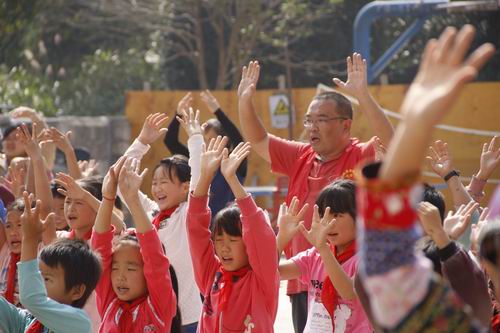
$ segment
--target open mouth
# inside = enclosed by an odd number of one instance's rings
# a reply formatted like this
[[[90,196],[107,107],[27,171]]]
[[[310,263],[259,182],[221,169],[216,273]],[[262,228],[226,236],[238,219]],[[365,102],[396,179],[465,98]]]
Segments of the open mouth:
[[[126,294],[129,290],[129,288],[125,287],[117,287],[116,289],[117,293],[123,295],[121,294]]]
[[[338,235],[338,233],[328,233],[328,236],[333,237],[339,236]]]
[[[13,241],[9,244],[11,244],[11,247],[16,247],[21,246],[21,241]]]
[[[233,258],[229,257],[224,257],[224,256],[220,259],[222,259],[222,263],[228,264],[233,262]]]
[[[320,140],[320,138],[316,136],[311,136],[310,139],[311,144],[314,144],[319,142]]]

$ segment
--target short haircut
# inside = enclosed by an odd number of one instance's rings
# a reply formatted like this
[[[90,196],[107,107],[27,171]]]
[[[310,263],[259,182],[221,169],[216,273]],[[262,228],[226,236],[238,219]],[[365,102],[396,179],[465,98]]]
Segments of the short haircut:
[[[92,251],[86,242],[80,240],[64,239],[59,239],[42,249],[40,256],[40,260],[44,262],[48,267],[54,268],[59,266],[64,270],[65,284],[66,292],[72,288],[84,284],[85,290],[81,298],[75,301],[70,305],[82,309],[90,295],[95,288],[99,280],[101,273],[101,264],[98,255]]]
[[[191,177],[191,169],[188,163],[188,158],[182,155],[174,155],[168,158],[162,159],[155,169],[155,172],[159,167],[163,167],[169,178],[173,183],[176,177],[181,183],[190,181]]]
[[[317,100],[318,101],[330,101],[336,103],[336,111],[338,112],[339,116],[344,117],[349,119],[353,119],[353,111],[352,106],[350,102],[346,97],[341,94],[334,92],[323,92],[313,97],[313,101]]]
[[[445,215],[445,205],[444,196],[438,191],[437,191],[435,187],[427,183],[423,183],[424,188],[423,193],[423,197],[422,201],[430,203],[437,208],[438,208],[441,220],[441,223],[443,223]]]
[[[22,213],[24,212],[25,205],[24,200],[23,198],[19,198],[17,199],[6,207],[7,212],[16,211]]]
[[[241,213],[239,207],[235,204],[232,205],[221,210],[217,213],[214,219],[214,225],[212,233],[212,237],[223,234],[223,232],[231,236],[242,237],[242,226],[240,216]]]
[[[327,207],[330,207],[330,211],[333,213],[348,213],[355,221],[356,217],[356,204],[355,195],[356,187],[354,181],[346,179],[339,179],[328,185],[322,190],[316,201],[316,205],[318,205],[320,216],[323,216]]]
[[[496,217],[496,218],[488,222],[483,228],[479,237],[479,256],[492,264],[496,266],[497,269],[500,269],[499,261],[500,255],[500,217]]]
[[[223,128],[221,123],[218,119],[212,118],[208,120],[205,122],[206,125],[204,129],[205,132],[211,129],[213,129],[216,133],[216,134],[221,136],[225,136],[226,134]]]

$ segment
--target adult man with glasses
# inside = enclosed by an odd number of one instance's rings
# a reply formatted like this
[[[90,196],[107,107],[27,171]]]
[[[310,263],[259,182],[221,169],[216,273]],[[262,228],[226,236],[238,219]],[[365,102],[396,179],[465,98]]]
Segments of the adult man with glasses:
[[[268,133],[256,113],[253,103],[253,99],[260,72],[259,62],[253,61],[243,68],[242,77],[238,90],[240,126],[244,137],[251,143],[253,148],[262,158],[271,163],[272,170],[289,176],[289,187],[287,197],[287,205],[295,195],[302,205],[308,202],[309,208],[304,220],[305,228],[310,229],[314,203],[321,190],[337,178],[352,178],[354,169],[360,161],[374,158],[374,138],[364,144],[351,137],[350,131],[353,117],[351,104],[343,95],[333,92],[322,93],[314,97],[304,118],[304,125],[309,143],[304,143],[285,140]],[[333,79],[336,84],[358,99],[360,106],[374,131],[384,145],[388,145],[393,133],[393,128],[381,109],[368,92],[366,76],[366,63],[359,54],[355,54],[347,59],[348,79],[345,83],[338,79]],[[307,285],[297,280],[288,282],[287,294],[291,296],[293,320],[295,331],[302,333],[307,319]],[[287,259],[311,247],[305,238],[299,233],[292,240],[285,251]]]

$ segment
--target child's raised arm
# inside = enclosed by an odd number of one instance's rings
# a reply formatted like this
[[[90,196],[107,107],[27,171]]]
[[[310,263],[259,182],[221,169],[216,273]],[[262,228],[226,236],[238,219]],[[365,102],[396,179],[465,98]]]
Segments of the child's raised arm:
[[[73,132],[69,131],[64,134],[54,127],[49,128],[51,129],[45,129],[41,134],[41,144],[54,144],[57,148],[63,152],[66,158],[66,162],[68,170],[69,175],[75,179],[79,179],[82,178],[82,174],[80,170],[75,152],[70,140],[72,133]]]
[[[471,181],[467,187],[467,189],[474,200],[479,201],[484,197],[484,191],[483,191],[487,181],[496,168],[500,163],[500,148],[495,148],[498,137],[496,136],[491,139],[490,144],[484,142],[480,159],[480,167],[479,172],[472,176]]]
[[[93,228],[95,232],[100,233],[104,233],[110,230],[114,204],[116,197],[118,182],[118,177],[126,159],[123,155],[118,161],[109,168],[108,172],[104,178],[102,188],[102,197],[103,199],[99,207],[96,217],[95,223]]]
[[[223,157],[222,153],[227,142],[227,138],[219,136],[215,139],[211,139],[211,140],[206,150],[203,143],[203,152],[201,155],[200,167],[201,171],[199,179],[196,183],[193,193],[194,197],[200,197],[207,196],[209,192],[210,185],[215,174],[220,166]],[[193,179],[190,180],[193,182]]]
[[[142,173],[140,173],[140,161],[133,158],[127,158],[123,165],[119,175],[119,184],[120,190],[127,205],[128,206],[138,233],[144,233],[153,229],[153,226],[142,206],[140,203],[139,198],[140,187],[148,169],[144,169]]]
[[[304,220],[305,213],[306,213],[309,206],[307,203],[299,209],[299,200],[295,195],[292,199],[289,207],[288,208],[284,202],[280,207],[278,219],[278,233],[276,238],[277,240],[278,258],[284,249],[294,236],[299,232]]]

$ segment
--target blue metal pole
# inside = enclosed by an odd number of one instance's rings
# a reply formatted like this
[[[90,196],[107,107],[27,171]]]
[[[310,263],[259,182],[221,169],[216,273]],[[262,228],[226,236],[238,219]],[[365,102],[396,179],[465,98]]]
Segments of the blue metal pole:
[[[448,0],[399,0],[395,1],[374,1],[364,6],[357,15],[354,24],[354,51],[360,53],[366,59],[369,73],[369,82],[375,78],[375,75],[371,74],[370,39],[371,25],[378,18],[403,15],[410,16],[416,16],[420,17],[422,21],[427,17],[434,13],[437,9],[437,5],[441,4],[448,3]],[[396,46],[389,48],[394,51],[394,54],[387,52],[383,55],[390,58],[408,41],[404,39],[410,39],[418,32],[422,25],[417,20],[404,34],[404,38],[398,38]],[[380,73],[383,69],[383,67],[377,71]]]

